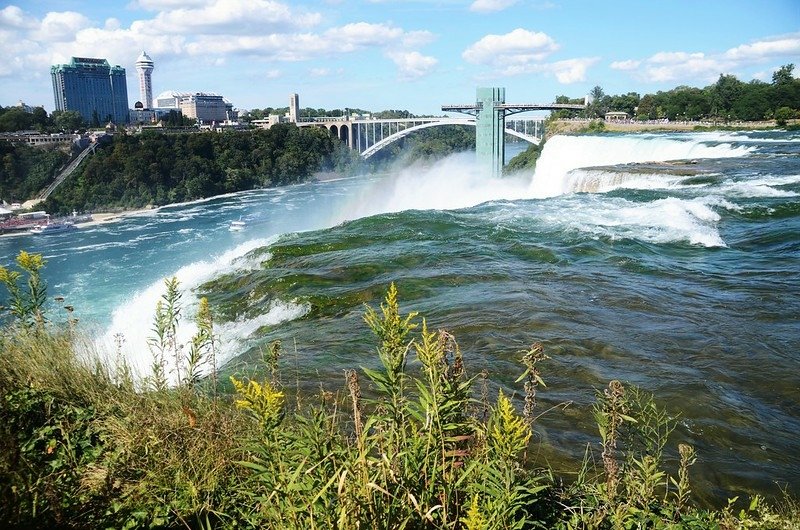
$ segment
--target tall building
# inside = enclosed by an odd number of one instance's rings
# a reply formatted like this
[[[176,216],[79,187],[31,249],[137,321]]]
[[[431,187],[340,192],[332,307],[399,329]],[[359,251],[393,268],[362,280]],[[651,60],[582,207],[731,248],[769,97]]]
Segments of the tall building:
[[[297,123],[299,115],[299,95],[295,93],[290,95],[289,115],[291,123]]]
[[[152,82],[151,77],[154,66],[153,60],[147,55],[145,51],[142,51],[135,64],[139,77],[139,82],[140,100],[143,105],[144,109],[152,109]]]
[[[78,111],[86,122],[91,123],[96,120],[103,124],[109,121],[119,124],[128,123],[128,101],[125,69],[120,66],[111,67],[106,59],[72,57],[70,63],[51,66],[51,71],[56,111]]]

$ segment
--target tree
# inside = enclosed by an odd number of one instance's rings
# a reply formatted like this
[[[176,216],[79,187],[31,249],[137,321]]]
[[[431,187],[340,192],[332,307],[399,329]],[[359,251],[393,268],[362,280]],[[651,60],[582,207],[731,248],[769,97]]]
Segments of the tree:
[[[33,121],[33,115],[24,111],[21,107],[10,107],[4,111],[0,117],[0,131],[5,132],[13,132],[17,131],[28,130],[31,128]]]
[[[787,121],[793,118],[795,114],[793,110],[788,107],[781,107],[776,110],[774,115],[777,125],[782,127],[787,125]]]
[[[793,74],[794,64],[791,63],[786,65],[782,66],[776,71],[772,74],[772,81],[774,85],[788,84],[793,82],[794,78]]]
[[[65,132],[72,132],[84,128],[84,122],[82,117],[78,111],[67,111],[54,111],[51,116],[51,118],[56,128]]]
[[[713,97],[712,112],[717,116],[727,119],[737,117],[731,113],[735,100],[740,97],[743,91],[743,83],[737,79],[734,75],[723,75],[721,74],[713,89]]]
[[[604,115],[607,109],[607,103],[605,94],[603,90],[600,86],[596,86],[590,91],[589,95],[591,102],[586,110],[589,117],[598,117]]]

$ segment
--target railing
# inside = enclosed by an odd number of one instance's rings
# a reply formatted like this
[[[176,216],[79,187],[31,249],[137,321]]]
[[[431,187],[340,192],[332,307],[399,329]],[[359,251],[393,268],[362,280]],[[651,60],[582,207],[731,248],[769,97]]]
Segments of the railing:
[[[92,143],[82,151],[56,178],[47,188],[39,194],[38,199],[42,200],[46,200],[53,192],[80,164],[89,154],[94,153],[97,143]]]

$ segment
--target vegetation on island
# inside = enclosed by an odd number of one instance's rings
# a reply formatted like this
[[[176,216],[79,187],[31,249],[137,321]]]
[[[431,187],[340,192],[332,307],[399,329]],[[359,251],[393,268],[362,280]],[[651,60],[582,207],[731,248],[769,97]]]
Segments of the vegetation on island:
[[[733,75],[721,75],[714,84],[701,88],[679,86],[671,90],[641,95],[635,92],[616,95],[607,95],[600,86],[595,86],[589,95],[591,101],[586,111],[555,111],[552,116],[558,119],[576,117],[601,118],[609,111],[625,112],[634,120],[705,121],[715,121],[719,122],[775,120],[778,126],[785,126],[790,119],[800,118],[800,79],[794,77],[794,64],[786,64],[774,72],[770,83],[754,79],[749,82],[743,82]],[[566,96],[558,96],[555,103],[583,103],[583,99],[573,99]]]
[[[471,374],[455,338],[444,330],[431,330],[416,313],[401,314],[396,286],[391,285],[380,308],[367,307],[363,319],[376,337],[379,369],[346,370],[340,392],[303,395],[286,384],[282,372],[286,366],[280,342],[265,349],[259,369],[222,380],[214,359],[221,346],[214,327],[214,312],[202,298],[196,316],[196,331],[187,344],[180,344],[175,330],[183,307],[177,280],[167,280],[165,292],[156,307],[151,340],[152,372],[138,379],[118,352],[93,352],[66,305],[67,322],[58,325],[47,311],[46,286],[41,278],[42,256],[20,252],[16,271],[0,267],[0,280],[7,289],[6,325],[0,331],[0,524],[5,528],[295,528],[522,529],[533,528],[792,529],[800,525],[800,506],[789,496],[772,502],[760,496],[731,500],[719,509],[697,506],[692,489],[692,466],[702,455],[673,437],[674,419],[644,390],[614,380],[598,393],[593,409],[598,440],[586,450],[586,458],[571,475],[558,476],[536,457],[536,430],[541,418],[536,396],[545,390],[547,354],[539,343],[519,353],[518,390],[488,396],[488,373]],[[677,462],[668,461],[666,448],[678,442]]]

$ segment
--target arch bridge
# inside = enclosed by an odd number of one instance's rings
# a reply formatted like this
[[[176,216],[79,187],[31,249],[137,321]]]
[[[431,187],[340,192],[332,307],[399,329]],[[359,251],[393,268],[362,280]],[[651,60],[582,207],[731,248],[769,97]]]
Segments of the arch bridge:
[[[388,119],[334,118],[311,118],[306,121],[296,121],[297,127],[322,127],[345,142],[363,157],[367,159],[383,148],[415,131],[435,126],[452,125],[476,126],[476,152],[478,164],[486,167],[493,176],[500,176],[505,162],[505,135],[509,134],[538,145],[544,135],[543,118],[508,120],[507,116],[530,111],[582,110],[586,108],[587,99],[583,105],[548,103],[507,104],[505,100],[505,88],[488,87],[476,89],[476,102],[464,105],[442,105],[442,110],[446,112],[457,112],[473,116],[469,118],[436,117],[428,118]]]
[[[346,117],[333,118],[327,117],[318,117],[296,122],[297,127],[315,127],[327,129],[332,136],[339,138],[364,158],[368,159],[382,149],[417,131],[437,126],[458,125],[476,127],[476,118],[457,118],[447,117],[392,119],[350,119]],[[504,132],[535,145],[540,143],[544,134],[544,118],[536,118],[506,120]]]

